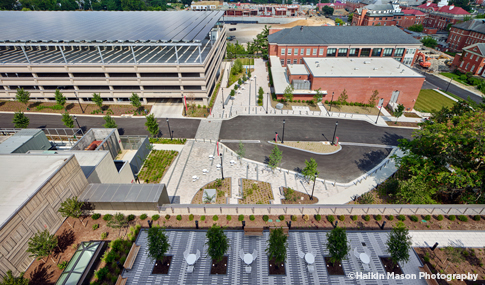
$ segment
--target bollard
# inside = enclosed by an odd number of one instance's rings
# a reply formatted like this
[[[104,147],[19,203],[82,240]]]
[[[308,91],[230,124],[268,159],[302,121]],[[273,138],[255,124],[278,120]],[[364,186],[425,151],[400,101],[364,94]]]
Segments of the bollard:
[[[152,228],[153,221],[149,220],[148,221],[149,228]]]
[[[195,220],[195,225],[196,229],[200,229],[199,228],[198,220]]]
[[[245,225],[245,221],[242,221],[242,228],[244,231]]]
[[[431,246],[431,250],[434,251],[438,245],[438,242],[436,242],[433,246],[432,248]]]
[[[291,219],[288,223],[288,229],[291,229],[292,220],[291,222]]]
[[[335,223],[334,228],[337,228],[338,224],[338,219]]]

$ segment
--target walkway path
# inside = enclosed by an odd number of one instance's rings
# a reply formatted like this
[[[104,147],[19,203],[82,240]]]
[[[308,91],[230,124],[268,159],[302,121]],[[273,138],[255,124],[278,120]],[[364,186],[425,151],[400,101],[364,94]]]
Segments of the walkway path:
[[[444,247],[448,246],[459,247],[470,247],[481,248],[485,247],[485,231],[445,231],[447,230],[433,231],[424,230],[422,231],[410,231],[414,247],[432,247],[438,241],[438,247]]]

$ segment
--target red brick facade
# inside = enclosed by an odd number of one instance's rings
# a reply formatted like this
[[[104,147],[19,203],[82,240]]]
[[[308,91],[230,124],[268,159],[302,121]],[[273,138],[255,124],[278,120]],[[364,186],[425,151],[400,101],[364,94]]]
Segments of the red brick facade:
[[[480,48],[476,45],[472,45],[464,49],[462,54],[457,54],[454,59],[452,65],[455,68],[464,73],[470,72],[474,75],[482,75],[484,72],[485,60],[485,56],[481,54]]]
[[[419,11],[415,10],[407,10],[403,11],[404,15],[401,13],[394,15],[390,15],[386,16],[382,15],[381,16],[368,13],[368,11],[364,9],[360,15],[355,11],[352,21],[352,26],[372,26],[376,25],[387,26],[398,26],[406,28],[416,24],[423,24],[426,16],[425,14]]]
[[[458,27],[452,26],[447,41],[449,45],[449,51],[459,51],[463,50],[463,48],[476,43],[485,43],[485,34],[473,31],[461,29]]]

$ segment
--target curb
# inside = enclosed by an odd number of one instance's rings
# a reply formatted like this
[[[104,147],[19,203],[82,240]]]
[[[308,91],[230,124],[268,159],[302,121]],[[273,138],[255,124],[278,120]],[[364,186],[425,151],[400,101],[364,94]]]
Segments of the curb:
[[[266,141],[270,144],[281,146],[288,148],[289,148],[305,152],[310,153],[317,155],[331,155],[339,152],[342,148],[342,147],[339,143],[339,149],[333,152],[329,153],[319,153],[302,149],[294,147],[283,145],[285,144],[280,144],[274,143],[270,141]]]
[[[42,115],[53,115],[62,116],[62,113],[51,113],[35,112],[31,112],[27,111],[23,113],[25,114]],[[73,116],[88,117],[103,118],[106,114],[101,115],[81,114],[73,114],[69,113],[69,115]],[[110,117],[117,118],[145,118],[145,116],[123,116],[119,115],[121,116],[112,116]],[[13,111],[0,111],[0,113],[11,114],[17,113]]]

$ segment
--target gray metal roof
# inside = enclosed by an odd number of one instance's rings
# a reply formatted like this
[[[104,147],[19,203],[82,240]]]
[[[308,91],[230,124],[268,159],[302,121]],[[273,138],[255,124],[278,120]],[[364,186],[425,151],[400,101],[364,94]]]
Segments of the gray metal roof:
[[[158,202],[165,186],[165,184],[89,184],[88,186],[80,196],[79,201],[94,203],[97,202]]]
[[[410,35],[407,34],[400,29],[394,26],[317,26],[312,27],[304,26],[295,26],[295,27],[282,30],[268,36],[269,43],[286,44],[298,44],[303,45],[307,44],[316,45],[343,45],[354,44],[383,45],[409,44],[412,45],[421,45],[421,43]]]
[[[222,16],[224,11],[127,11],[122,12],[114,11],[38,11],[32,12],[10,11],[0,11],[0,41],[43,41],[76,42],[89,41],[94,42],[98,41],[102,42],[107,41],[117,42],[134,41],[189,42],[199,42],[203,40],[211,29]]]
[[[485,55],[485,43],[477,43],[472,45],[471,45],[467,47],[463,48],[465,50],[475,52],[478,54]],[[479,51],[480,52],[475,51],[474,48],[475,47],[477,47]]]
[[[474,19],[465,22],[453,25],[454,28],[456,28],[468,31],[473,31],[478,33],[485,34],[485,19]]]
[[[37,134],[42,133],[43,135],[43,131],[38,129],[22,129],[6,140],[0,143],[0,154],[9,154],[14,152],[33,139]],[[42,139],[35,140],[31,142],[33,149],[43,150],[47,150],[50,148],[50,144],[46,144],[46,139],[42,140]]]

